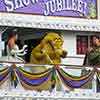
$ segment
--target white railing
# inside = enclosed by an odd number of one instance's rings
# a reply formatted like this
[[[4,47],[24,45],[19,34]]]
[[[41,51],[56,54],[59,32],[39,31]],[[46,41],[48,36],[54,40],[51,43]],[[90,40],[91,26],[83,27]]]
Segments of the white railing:
[[[83,88],[78,89],[74,89],[74,91],[56,91],[55,88],[52,92],[46,91],[40,91],[42,92],[33,91],[25,90],[15,89],[10,87],[10,90],[0,90],[0,100],[63,100],[67,99],[69,100],[73,100],[77,99],[76,100],[80,99],[84,100],[82,99],[93,99],[93,100],[97,99],[99,100],[100,96],[99,92],[98,94],[97,92],[96,81],[97,76],[96,78],[96,72],[93,78],[92,85],[92,89],[81,89]],[[89,66],[81,66],[77,65],[75,66],[74,64],[74,66],[63,64],[58,65],[62,68],[64,68],[66,70],[70,69],[75,70],[73,69],[77,70],[76,69],[79,71],[82,71],[83,68],[88,69],[93,69],[93,67]],[[20,67],[28,68],[28,66],[45,66],[45,67],[47,66],[48,68],[53,66],[49,65],[44,65],[32,64],[28,64],[16,62],[14,62],[12,63],[17,65],[15,66],[22,66]],[[10,62],[5,62],[0,61],[1,64],[10,66],[11,65],[13,64]]]

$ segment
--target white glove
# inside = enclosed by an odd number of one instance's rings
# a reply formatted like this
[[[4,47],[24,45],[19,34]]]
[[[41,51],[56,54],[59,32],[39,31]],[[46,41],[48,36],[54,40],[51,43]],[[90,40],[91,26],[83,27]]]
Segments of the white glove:
[[[25,45],[23,47],[23,51],[29,46]]]
[[[23,56],[28,53],[27,52],[26,50],[22,53],[17,53],[17,56]]]
[[[24,55],[28,53],[25,51],[24,51],[23,55],[24,53]]]

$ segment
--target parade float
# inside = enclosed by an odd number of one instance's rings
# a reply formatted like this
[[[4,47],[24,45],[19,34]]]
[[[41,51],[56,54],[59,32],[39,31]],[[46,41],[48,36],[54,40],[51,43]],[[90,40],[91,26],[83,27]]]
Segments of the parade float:
[[[99,0],[42,0],[0,0],[0,57],[0,99],[3,100],[8,99],[12,100],[12,99],[16,100],[16,99],[20,100],[29,99],[48,100],[46,99],[55,100],[55,99],[62,100],[68,99],[70,100],[77,99],[75,100],[82,99],[99,99],[100,96],[97,85],[97,80],[100,81],[100,71],[99,66],[83,66],[84,58],[86,50],[90,45],[91,41],[91,35],[98,35],[100,31],[100,22],[98,19],[98,4]],[[18,60],[17,56],[14,56],[14,58],[9,59],[8,55],[5,56],[4,51],[5,47],[4,46],[6,39],[7,41],[7,36],[10,31],[8,30],[12,30],[17,28],[19,37],[22,43],[26,43],[29,47],[30,44],[33,48],[30,57],[30,61],[26,63],[25,58],[22,62]],[[57,57],[63,50],[63,54],[64,52],[63,59],[58,57],[62,56]],[[59,35],[55,36],[51,35],[48,39],[48,37],[51,31],[54,34],[58,33]],[[84,69],[86,70],[84,75],[81,74]],[[39,43],[47,47],[41,48],[44,46],[39,46]],[[46,55],[40,56],[41,52]],[[36,41],[42,38],[38,43],[38,45]],[[90,85],[90,88],[89,88],[85,85]],[[63,45],[64,50],[61,49]],[[34,40],[34,42],[28,42]],[[36,57],[39,59],[36,61]],[[38,54],[35,52],[39,51]],[[51,42],[55,40],[56,42]],[[14,54],[18,54],[18,52]],[[59,41],[62,43],[57,42]],[[80,51],[79,46],[81,49]],[[23,51],[24,53],[24,48]]]

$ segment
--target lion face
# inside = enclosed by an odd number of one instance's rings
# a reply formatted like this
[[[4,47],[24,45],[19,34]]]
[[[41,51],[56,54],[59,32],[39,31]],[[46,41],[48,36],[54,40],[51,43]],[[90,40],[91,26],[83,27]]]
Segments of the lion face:
[[[61,48],[63,44],[64,40],[63,39],[59,34],[55,33],[48,33],[47,36],[46,35],[42,42],[44,44],[45,43],[46,44],[50,43],[56,48]]]
[[[43,46],[44,44],[45,46],[46,53],[51,57],[49,58],[56,58],[56,57],[60,59],[60,57],[65,57],[65,53],[62,48],[64,40],[59,34],[55,33],[48,33],[45,37],[42,42]],[[55,55],[56,55],[56,56],[55,57]]]
[[[59,48],[61,48],[63,44],[63,39],[60,37],[58,37],[53,40],[52,41],[53,46],[54,44],[54,47]]]

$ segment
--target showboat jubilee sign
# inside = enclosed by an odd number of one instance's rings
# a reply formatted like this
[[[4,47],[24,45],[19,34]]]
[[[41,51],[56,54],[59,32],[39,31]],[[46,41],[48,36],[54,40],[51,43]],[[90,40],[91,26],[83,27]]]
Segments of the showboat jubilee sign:
[[[27,14],[37,15],[48,16],[54,16],[71,17],[88,18],[92,19],[96,19],[97,17],[97,0],[0,0],[0,12],[10,13]]]

